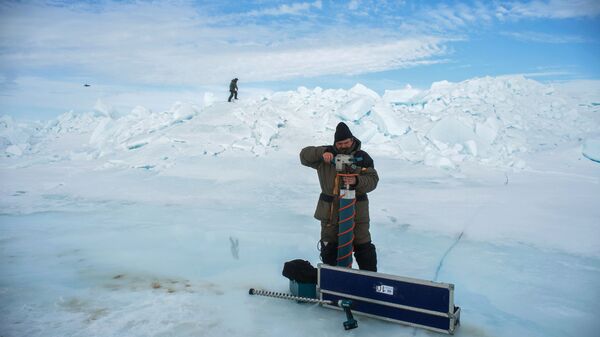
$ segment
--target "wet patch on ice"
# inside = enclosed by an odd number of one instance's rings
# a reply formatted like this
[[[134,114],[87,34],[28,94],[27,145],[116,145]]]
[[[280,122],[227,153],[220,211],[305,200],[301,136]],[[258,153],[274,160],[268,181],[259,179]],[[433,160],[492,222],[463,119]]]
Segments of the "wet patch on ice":
[[[152,291],[158,293],[165,293],[170,294],[183,292],[184,293],[199,293],[217,295],[223,295],[224,291],[215,283],[206,281],[191,281],[187,279],[177,278],[135,275],[124,273],[120,273],[102,281],[102,287],[111,291],[131,291],[135,292],[148,291]]]
[[[467,323],[461,322],[459,329],[457,330],[461,335],[475,337],[490,337],[495,336],[497,335],[493,333],[491,334],[489,333],[482,327],[477,326],[470,323]]]
[[[60,298],[58,302],[58,306],[62,308],[68,312],[80,314],[84,314],[84,322],[89,323],[97,320],[108,315],[109,311],[108,308],[103,307],[94,305],[93,303],[84,299],[76,297],[72,297],[67,299]]]

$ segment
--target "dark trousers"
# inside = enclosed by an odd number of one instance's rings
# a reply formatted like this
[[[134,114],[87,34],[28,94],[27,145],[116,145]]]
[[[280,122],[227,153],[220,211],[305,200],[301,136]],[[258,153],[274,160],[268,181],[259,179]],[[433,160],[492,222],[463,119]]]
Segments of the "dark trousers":
[[[358,265],[360,270],[377,271],[377,257],[375,245],[370,242],[354,245],[354,256]],[[323,241],[320,241],[321,258],[324,263],[333,266],[337,265],[337,242],[330,242],[326,245],[324,245]]]
[[[237,91],[230,91],[230,95],[228,99],[228,103],[229,101],[230,103],[232,98],[238,99],[237,95]]]

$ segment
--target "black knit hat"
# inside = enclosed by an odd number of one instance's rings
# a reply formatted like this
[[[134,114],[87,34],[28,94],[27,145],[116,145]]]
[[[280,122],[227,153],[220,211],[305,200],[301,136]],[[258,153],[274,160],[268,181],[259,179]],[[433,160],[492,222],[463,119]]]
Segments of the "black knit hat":
[[[335,139],[334,143],[335,142],[341,141],[349,138],[353,138],[353,136],[350,130],[347,125],[343,122],[341,122],[337,125],[334,137]]]

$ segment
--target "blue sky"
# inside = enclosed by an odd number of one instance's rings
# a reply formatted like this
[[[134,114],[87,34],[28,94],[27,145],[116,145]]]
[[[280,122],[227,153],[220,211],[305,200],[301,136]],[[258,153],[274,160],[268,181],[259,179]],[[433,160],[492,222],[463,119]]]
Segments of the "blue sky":
[[[443,80],[460,81],[475,77],[520,74],[542,82],[600,79],[600,1],[586,0],[557,1],[360,1],[290,1],[258,0],[253,1],[33,1],[19,2],[3,1],[0,5],[0,113],[17,117],[47,119],[66,111],[91,111],[98,98],[122,111],[141,104],[154,110],[166,109],[177,100],[201,101],[206,90],[226,97],[229,79],[239,77],[240,97],[271,90],[292,90],[299,86],[331,88],[348,88],[359,82],[381,93],[386,89],[398,89],[408,84],[425,89],[433,82]]]

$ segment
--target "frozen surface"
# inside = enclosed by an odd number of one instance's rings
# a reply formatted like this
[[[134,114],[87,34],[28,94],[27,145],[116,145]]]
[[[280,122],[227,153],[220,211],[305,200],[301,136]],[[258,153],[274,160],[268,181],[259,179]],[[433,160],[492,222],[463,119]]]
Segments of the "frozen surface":
[[[458,83],[442,82],[434,83],[430,89],[421,91],[411,88],[386,92],[383,97],[359,84],[349,90],[299,88],[295,91],[275,93],[256,100],[238,101],[234,104],[214,101],[211,95],[205,96],[201,103],[177,102],[167,111],[156,112],[139,105],[129,113],[115,111],[108,102],[99,101],[91,112],[80,114],[68,112],[49,122],[20,123],[7,116],[0,118],[0,155],[9,158],[21,157],[40,162],[44,160],[75,160],[101,158],[113,165],[122,167],[141,166],[162,168],[171,166],[183,156],[198,154],[229,156],[261,156],[275,152],[294,152],[298,144],[331,142],[331,134],[339,120],[348,122],[356,136],[370,145],[372,154],[443,168],[455,168],[467,163],[478,163],[486,166],[522,169],[528,164],[522,158],[528,154],[555,148],[561,144],[597,137],[600,129],[600,83],[586,83],[585,90],[574,91],[572,86],[546,85],[519,76],[494,78],[477,78]]]
[[[372,232],[382,272],[456,284],[455,302],[464,310],[457,336],[595,336],[600,326],[596,314],[600,309],[600,164],[586,158],[594,157],[589,139],[598,139],[598,95],[567,91],[519,78],[486,78],[457,83],[442,82],[423,92],[410,88],[380,96],[361,85],[348,91],[299,88],[296,92],[277,93],[259,100],[226,104],[205,96],[203,104],[176,103],[170,111],[158,113],[140,107],[122,116],[103,102],[87,115],[64,114],[55,121],[24,124],[6,116],[0,120],[0,143],[4,155],[0,162],[0,324],[2,336],[340,336],[344,317],[340,312],[283,300],[248,296],[249,287],[286,292],[288,283],[280,274],[284,261],[300,257],[317,264],[318,223],[312,216],[319,190],[315,172],[299,165],[298,152],[304,146],[330,143],[336,122],[346,119],[375,161],[381,179],[377,190],[370,194]],[[358,336],[432,336],[429,332],[359,317],[359,328],[349,333]]]
[[[596,139],[588,139],[584,142],[583,146],[582,153],[585,157],[593,161],[600,163],[600,138]]]

